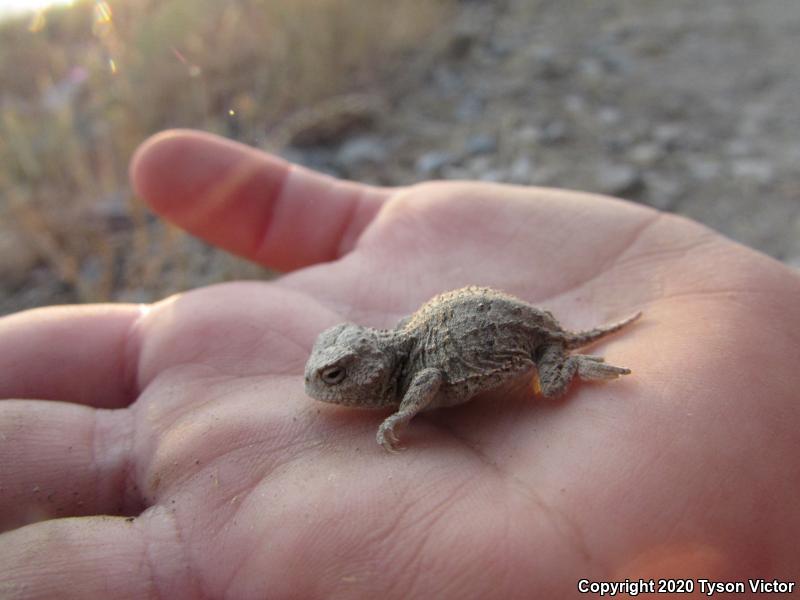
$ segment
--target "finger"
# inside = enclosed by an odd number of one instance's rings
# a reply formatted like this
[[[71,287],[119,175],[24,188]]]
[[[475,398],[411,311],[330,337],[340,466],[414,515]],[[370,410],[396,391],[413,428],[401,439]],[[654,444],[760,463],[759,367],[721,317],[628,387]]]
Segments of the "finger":
[[[134,305],[90,305],[86,306],[52,307],[28,311],[0,318],[0,398],[20,398],[67,401],[98,407],[118,407],[128,405],[136,396],[136,358],[138,354],[139,338],[136,323],[143,309]]]
[[[157,524],[151,519],[128,519],[116,517],[91,517],[55,520],[26,527],[0,535],[0,598],[76,598],[87,599],[114,598],[118,600],[130,598],[177,598],[200,597],[192,571],[187,564],[185,551],[172,535],[169,520],[162,516]]]
[[[131,165],[131,179],[138,193],[155,211],[184,229],[224,249],[279,270],[289,270],[324,261],[334,260],[349,250],[391,192],[384,189],[343,181],[294,165],[282,159],[213,135],[188,131],[169,131],[157,135],[145,142],[136,153]]]
[[[40,401],[0,401],[0,484],[0,532],[50,518],[96,514],[137,514],[143,507],[130,470],[132,441],[130,414],[126,411],[102,411],[72,404]]]

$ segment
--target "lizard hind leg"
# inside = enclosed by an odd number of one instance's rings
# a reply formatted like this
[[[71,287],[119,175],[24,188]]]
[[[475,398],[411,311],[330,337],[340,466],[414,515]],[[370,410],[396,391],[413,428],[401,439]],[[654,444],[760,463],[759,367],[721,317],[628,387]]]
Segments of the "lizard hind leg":
[[[590,355],[568,355],[561,345],[549,345],[540,354],[537,364],[541,393],[546,397],[553,398],[561,396],[566,390],[576,375],[584,381],[603,380],[609,380],[630,373],[629,369],[606,364],[602,357]]]

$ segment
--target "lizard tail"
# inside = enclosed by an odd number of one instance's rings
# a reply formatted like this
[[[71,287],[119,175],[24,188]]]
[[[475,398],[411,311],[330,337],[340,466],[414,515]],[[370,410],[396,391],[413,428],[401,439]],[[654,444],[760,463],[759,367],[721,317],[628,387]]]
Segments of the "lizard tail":
[[[577,332],[569,332],[566,337],[566,349],[577,349],[588,345],[596,341],[621,329],[641,317],[642,313],[641,311],[633,315],[614,323],[589,330]]]

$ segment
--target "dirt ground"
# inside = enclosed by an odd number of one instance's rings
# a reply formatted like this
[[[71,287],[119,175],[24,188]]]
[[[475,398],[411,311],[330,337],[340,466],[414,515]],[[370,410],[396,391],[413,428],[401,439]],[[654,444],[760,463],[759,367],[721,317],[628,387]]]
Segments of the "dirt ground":
[[[611,194],[689,216],[732,238],[800,268],[800,42],[800,3],[790,0],[736,1],[644,0],[542,1],[510,0],[506,2],[464,2],[457,35],[421,85],[400,99],[375,131],[351,138],[337,147],[289,155],[348,178],[401,185],[434,177],[479,179],[570,188]]]

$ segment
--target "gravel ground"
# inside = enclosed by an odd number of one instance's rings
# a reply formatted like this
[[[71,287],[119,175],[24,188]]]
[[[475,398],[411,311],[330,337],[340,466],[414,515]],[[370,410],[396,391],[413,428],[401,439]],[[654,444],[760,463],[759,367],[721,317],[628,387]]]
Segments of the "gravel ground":
[[[800,268],[800,77],[800,3],[790,0],[735,1],[645,0],[542,1],[510,0],[503,2],[465,2],[453,41],[419,87],[401,97],[375,128],[333,145],[288,150],[291,157],[349,178],[400,185],[431,178],[476,179],[581,189],[619,196],[692,217],[734,239]]]

